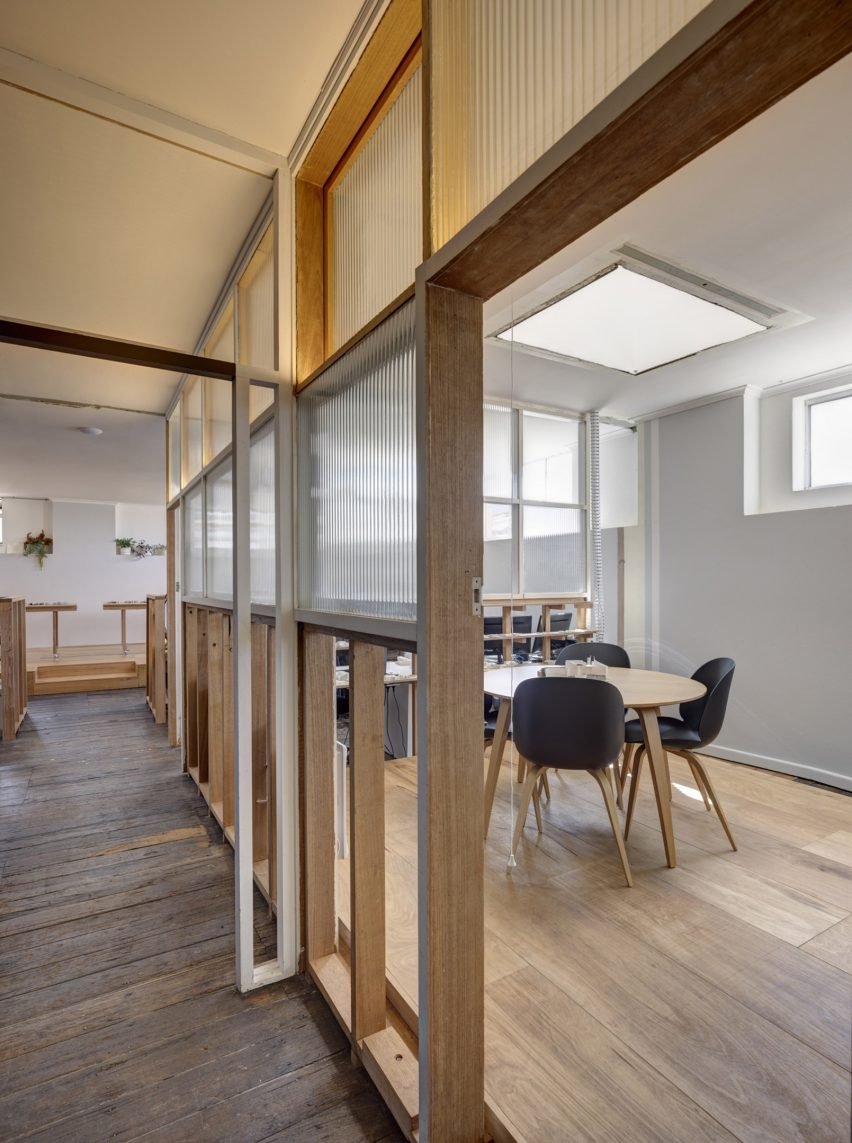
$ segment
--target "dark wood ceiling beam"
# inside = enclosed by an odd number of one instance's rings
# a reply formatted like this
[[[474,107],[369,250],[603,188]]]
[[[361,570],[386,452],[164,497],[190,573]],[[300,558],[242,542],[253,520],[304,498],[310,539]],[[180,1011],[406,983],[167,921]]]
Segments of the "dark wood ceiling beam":
[[[513,283],[852,51],[852,4],[847,0],[755,0],[641,97],[560,164],[534,188],[518,196],[518,188],[506,188],[503,212],[499,198],[493,205],[494,218],[441,268],[425,274],[433,283],[487,300]],[[538,163],[545,166],[571,139],[571,133]],[[534,169],[517,180],[529,185]]]
[[[233,380],[235,376],[235,363],[180,352],[161,347],[127,341],[59,328],[0,318],[0,342],[34,348],[168,371],[173,373]]]

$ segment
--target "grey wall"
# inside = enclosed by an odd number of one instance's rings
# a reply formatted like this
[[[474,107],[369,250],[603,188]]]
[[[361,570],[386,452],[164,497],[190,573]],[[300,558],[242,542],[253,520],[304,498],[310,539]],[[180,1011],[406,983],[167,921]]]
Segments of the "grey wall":
[[[721,755],[852,789],[852,506],[744,516],[743,508],[743,401],[738,396],[657,420],[659,478],[656,489],[646,489],[645,511],[651,513],[649,564],[652,617],[649,630],[659,637],[660,669],[688,674],[703,661],[723,654],[734,657],[737,667],[727,721],[716,747]]]

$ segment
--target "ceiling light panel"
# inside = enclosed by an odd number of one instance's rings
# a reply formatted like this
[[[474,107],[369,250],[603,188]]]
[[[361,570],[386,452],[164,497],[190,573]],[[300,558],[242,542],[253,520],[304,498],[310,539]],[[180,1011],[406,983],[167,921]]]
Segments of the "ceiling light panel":
[[[498,337],[565,357],[636,375],[727,342],[731,342],[769,328],[731,310],[617,264],[577,289],[500,333]]]

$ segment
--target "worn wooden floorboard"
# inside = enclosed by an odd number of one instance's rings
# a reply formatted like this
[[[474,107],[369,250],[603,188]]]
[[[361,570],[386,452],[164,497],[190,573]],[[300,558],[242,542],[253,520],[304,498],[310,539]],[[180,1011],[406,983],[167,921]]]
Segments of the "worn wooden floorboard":
[[[141,690],[34,698],[18,739],[0,746],[0,1138],[65,1141],[221,1139],[250,1143],[264,1139],[395,1140],[402,1137],[365,1072],[352,1066],[348,1043],[313,985],[301,976],[242,998],[233,987],[233,856],[192,782],[180,774],[179,753],[167,746],[165,728],[154,726]],[[259,895],[255,915],[256,956],[263,960],[274,952],[274,929]]]

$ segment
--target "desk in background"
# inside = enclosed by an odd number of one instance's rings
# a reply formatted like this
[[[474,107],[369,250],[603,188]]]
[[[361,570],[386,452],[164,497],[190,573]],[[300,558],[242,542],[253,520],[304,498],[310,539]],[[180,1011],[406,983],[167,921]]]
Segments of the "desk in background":
[[[58,616],[59,612],[76,612],[78,608],[76,603],[58,602],[53,603],[33,602],[27,604],[26,609],[28,613],[52,612],[53,616],[52,631],[52,651],[54,660],[59,658],[59,625]]]
[[[568,637],[578,642],[589,641],[596,631],[588,625],[589,613],[593,606],[588,597],[575,595],[542,596],[530,595],[485,595],[483,599],[483,607],[499,607],[502,611],[503,621],[502,632],[504,661],[510,661],[513,653],[513,641],[530,640],[530,649],[533,640],[541,638],[542,642],[542,658],[545,662],[551,659],[551,638],[564,639]],[[541,608],[541,631],[528,634],[512,631],[512,612],[524,612],[533,605]],[[550,631],[551,612],[562,610],[570,606],[576,613],[576,627],[568,631]],[[501,636],[490,633],[483,641],[491,641]]]

